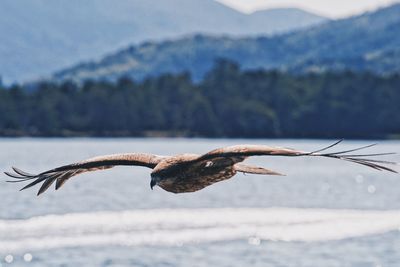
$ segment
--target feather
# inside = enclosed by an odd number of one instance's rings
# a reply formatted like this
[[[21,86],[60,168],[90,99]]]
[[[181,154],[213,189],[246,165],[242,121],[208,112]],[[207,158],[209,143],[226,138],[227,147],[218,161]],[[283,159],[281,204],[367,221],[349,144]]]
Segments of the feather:
[[[234,167],[235,170],[239,172],[246,173],[256,174],[265,175],[276,175],[283,176],[285,175],[268,169],[256,166],[241,164],[235,164]]]

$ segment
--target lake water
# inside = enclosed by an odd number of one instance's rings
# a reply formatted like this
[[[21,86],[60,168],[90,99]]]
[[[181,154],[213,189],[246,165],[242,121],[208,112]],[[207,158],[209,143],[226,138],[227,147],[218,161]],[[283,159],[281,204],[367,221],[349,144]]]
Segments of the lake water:
[[[122,167],[100,172],[94,172],[75,177],[57,192],[52,189],[36,198],[37,188],[19,192],[20,184],[5,184],[6,176],[1,176],[0,197],[0,266],[272,266],[375,267],[400,266],[400,176],[374,170],[346,162],[329,159],[308,158],[256,157],[247,161],[287,174],[283,177],[246,175],[239,174],[229,180],[216,184],[196,193],[175,195],[158,188],[150,190],[150,169],[138,167]],[[127,152],[147,152],[164,155],[183,153],[204,153],[217,147],[245,143],[265,144],[307,150],[315,150],[326,145],[331,141],[306,140],[143,139],[0,139],[0,170],[7,171],[13,165],[29,172],[38,172],[97,155]],[[400,152],[400,141],[379,141],[379,145],[365,152]],[[347,141],[337,149],[348,149],[370,143],[365,141]],[[400,162],[400,157],[396,155],[384,158]]]

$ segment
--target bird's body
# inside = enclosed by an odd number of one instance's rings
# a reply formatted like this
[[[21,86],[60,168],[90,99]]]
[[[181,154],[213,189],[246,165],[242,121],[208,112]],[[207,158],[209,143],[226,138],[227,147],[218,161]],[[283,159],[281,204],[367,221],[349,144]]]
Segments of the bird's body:
[[[60,188],[69,179],[74,176],[84,172],[108,169],[118,165],[139,166],[147,167],[153,169],[151,173],[151,189],[156,185],[169,192],[180,193],[195,192],[215,183],[232,178],[237,172],[267,175],[281,175],[281,174],[261,167],[248,165],[241,163],[250,156],[313,156],[333,158],[347,161],[359,164],[379,170],[383,170],[393,172],[397,171],[384,166],[388,164],[397,164],[392,162],[364,158],[367,156],[382,156],[394,153],[386,153],[355,155],[350,153],[370,146],[363,147],[350,150],[331,153],[320,153],[342,142],[340,141],[334,144],[322,149],[312,152],[306,152],[292,149],[266,146],[262,145],[240,145],[227,147],[214,150],[202,155],[192,154],[184,154],[172,156],[161,156],[143,153],[132,153],[109,155],[97,157],[86,160],[80,162],[59,167],[36,175],[27,173],[16,168],[12,168],[16,173],[4,173],[17,180],[9,181],[10,182],[18,182],[31,181],[28,185],[21,189],[22,190],[33,186],[40,183],[43,183],[39,190],[38,195],[44,192],[56,181],[56,190]]]
[[[152,178],[156,180],[156,184],[165,190],[170,192],[177,193],[194,192],[202,189],[214,183],[228,179],[236,174],[233,161],[227,161],[223,163],[219,162],[217,164],[211,161],[207,162],[193,162],[194,160],[199,158],[201,155],[189,154],[184,154],[180,155],[174,156],[163,161],[158,164],[151,174]]]

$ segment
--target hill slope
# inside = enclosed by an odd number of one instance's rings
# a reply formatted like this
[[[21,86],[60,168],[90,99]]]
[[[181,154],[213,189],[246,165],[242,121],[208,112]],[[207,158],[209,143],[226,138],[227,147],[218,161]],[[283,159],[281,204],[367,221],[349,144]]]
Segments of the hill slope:
[[[217,34],[268,34],[290,30],[312,25],[325,20],[320,17],[297,9],[275,10],[249,15],[238,12],[213,0],[166,0],[157,2],[144,0],[87,0],[83,1],[73,0],[1,0],[0,5],[0,34],[2,40],[0,44],[0,74],[7,81],[35,78],[80,61],[102,56],[107,51],[111,51],[128,44],[137,43],[150,39],[159,40],[166,38],[175,38],[179,35],[198,32]],[[284,20],[280,19],[275,22],[276,17],[284,16]]]
[[[286,71],[300,72],[349,69],[356,71],[370,71],[382,74],[396,72],[400,72],[400,3],[377,11],[346,19],[330,22],[305,30],[273,37],[245,38],[238,39],[227,37],[214,37],[198,35],[171,41],[145,43],[139,46],[133,46],[109,55],[97,62],[86,63],[58,72],[54,77],[59,80],[70,79],[81,81],[85,79],[115,79],[122,76],[128,76],[139,79],[160,74],[160,73],[190,71],[195,79],[200,79],[210,68],[217,58],[227,58],[236,61],[244,68],[251,68],[280,69]]]

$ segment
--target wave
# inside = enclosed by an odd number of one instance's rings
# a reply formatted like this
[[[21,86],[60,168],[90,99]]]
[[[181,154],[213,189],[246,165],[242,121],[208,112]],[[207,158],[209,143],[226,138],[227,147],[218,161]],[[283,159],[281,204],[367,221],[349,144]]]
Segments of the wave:
[[[29,251],[71,247],[94,246],[138,246],[142,245],[175,246],[186,244],[248,239],[250,243],[257,244],[257,240],[315,242],[345,239],[385,233],[400,228],[400,211],[325,210],[321,209],[269,208],[250,208],[228,209],[174,209],[152,210],[139,210],[115,212],[100,212],[57,215],[49,215],[20,220],[0,220],[0,253],[10,253],[20,251]]]

